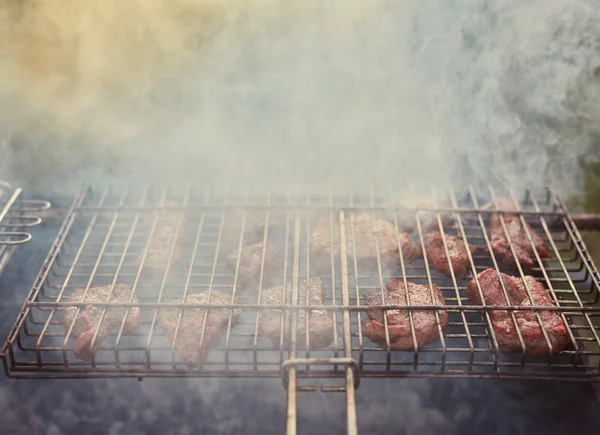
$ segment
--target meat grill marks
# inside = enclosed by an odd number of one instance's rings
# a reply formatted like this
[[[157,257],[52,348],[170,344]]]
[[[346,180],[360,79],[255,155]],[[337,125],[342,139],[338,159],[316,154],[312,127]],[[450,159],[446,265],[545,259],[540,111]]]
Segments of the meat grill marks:
[[[500,272],[508,297],[508,303],[503,291],[498,274],[494,269],[487,269],[477,276],[486,305],[499,306],[532,306],[522,279],[512,277]],[[513,311],[527,351],[533,355],[541,355],[548,354],[550,350],[534,311]],[[522,347],[516,328],[509,311],[501,310],[490,311],[490,317],[500,350],[507,351],[521,351]],[[540,311],[539,316],[553,351],[562,350],[570,341],[567,327],[558,312],[553,311]],[[526,283],[529,288],[535,305],[543,307],[555,307],[554,302],[543,285],[530,276],[525,276]],[[482,305],[482,300],[475,278],[468,285],[466,289],[470,300],[477,305]]]
[[[424,239],[425,252],[429,263],[434,268],[449,277],[451,276],[450,267],[452,267],[455,277],[461,279],[466,278],[469,272],[469,251],[472,256],[477,248],[454,236],[444,234],[444,237],[439,231],[433,231],[428,233]],[[446,254],[446,250],[444,246],[444,238],[447,247],[448,257]]]
[[[490,242],[492,250],[501,263],[508,267],[516,267],[517,260],[524,272],[528,272],[535,265],[535,258],[534,247],[541,258],[549,258],[550,255],[544,241],[535,232],[529,224],[522,225],[519,217],[515,215],[493,213],[491,216],[490,226],[491,238]],[[507,200],[497,200],[498,209],[509,210],[515,210],[514,204]],[[510,247],[511,242],[516,255],[516,260]],[[532,245],[527,236],[527,231],[531,237]],[[487,246],[483,249],[489,254],[489,249]],[[506,234],[502,225],[502,220],[506,228]]]
[[[422,252],[407,233],[398,233],[392,223],[381,219],[374,219],[368,214],[349,215],[345,222],[346,234],[346,250],[349,258],[355,255],[359,267],[376,268],[378,264],[378,256],[384,268],[392,268],[400,265],[399,240],[404,262],[408,264],[415,260]],[[332,252],[337,259],[340,254],[339,222],[335,219],[332,224],[329,218],[319,217],[310,238],[310,249],[316,269],[320,271],[329,270]]]
[[[131,299],[133,287],[117,283],[111,293],[111,285],[91,288],[85,294],[85,288],[76,289],[68,298],[68,303],[78,303],[85,302],[91,305],[83,306],[77,315],[78,307],[66,307],[63,311],[63,323],[66,334],[73,324],[71,336],[77,340],[74,349],[75,358],[85,361],[91,361],[98,348],[112,329],[118,327],[125,321],[123,327],[123,332],[131,332],[138,327],[140,312],[138,307],[128,309],[124,307],[107,308],[103,317],[104,307],[92,305],[92,304],[112,302],[117,303],[138,303],[135,296]],[[92,341],[97,328],[98,333],[92,349]]]
[[[264,310],[259,314],[258,333],[270,340],[274,348],[278,349],[282,343],[284,349],[288,349],[291,329],[291,312],[287,310]],[[330,314],[326,310],[314,309],[308,312],[308,331],[309,345],[311,349],[320,349],[328,347],[334,339],[334,323]],[[316,277],[306,281],[300,281],[298,289],[298,305],[323,305],[324,297],[324,291],[323,284],[320,278]],[[284,285],[263,290],[261,297],[261,304],[272,305],[292,304],[293,290],[292,282],[287,282],[284,290]],[[299,309],[297,317],[296,340],[300,349],[305,347],[307,332],[307,312]]]
[[[222,332],[228,325],[230,316],[234,327],[241,313],[240,309],[222,309],[188,308],[183,309],[171,308],[161,308],[158,313],[157,322],[171,343],[175,343],[175,348],[181,360],[186,363],[189,368],[204,361],[207,357],[210,350],[219,344]],[[212,291],[209,298],[209,292],[205,292],[189,295],[185,298],[180,298],[167,304],[237,304],[237,300],[230,295],[216,291]],[[176,331],[180,312],[182,313],[178,331]]]
[[[440,289],[434,284],[431,289],[426,285],[420,285],[408,282],[408,290],[402,280],[397,278],[391,278],[386,284],[384,293],[385,305],[420,305],[445,306],[445,301]],[[444,310],[438,311],[439,327],[435,311],[413,310],[412,317],[417,347],[423,347],[440,338],[440,328],[442,332],[448,325],[448,313]],[[385,314],[389,333],[390,345],[391,350],[412,350],[415,346],[411,329],[410,319],[408,310],[387,310]],[[386,349],[386,335],[383,310],[375,308],[367,311],[369,319],[362,323],[362,333],[372,341],[379,344],[381,348]],[[373,290],[365,293],[363,299],[365,305],[376,307],[382,305],[382,296],[380,290]]]

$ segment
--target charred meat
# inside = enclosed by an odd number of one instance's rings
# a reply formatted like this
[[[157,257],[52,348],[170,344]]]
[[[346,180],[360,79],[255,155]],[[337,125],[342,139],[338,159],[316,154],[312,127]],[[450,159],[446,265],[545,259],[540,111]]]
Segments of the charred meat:
[[[175,343],[175,348],[181,360],[185,362],[190,367],[205,360],[210,350],[219,344],[223,330],[228,327],[230,316],[232,327],[236,324],[241,313],[239,309],[230,309],[222,308],[216,309],[196,308],[160,308],[158,315],[158,323],[171,343]],[[205,292],[189,295],[185,298],[177,299],[169,304],[237,304],[236,300],[230,295],[215,291],[211,291],[209,301],[209,292]],[[182,313],[178,330],[177,327],[180,313]]]
[[[427,256],[428,261],[435,269],[449,277],[451,276],[451,267],[456,278],[462,279],[466,278],[469,272],[469,252],[472,256],[477,248],[456,237],[445,234],[442,236],[441,232],[433,231],[428,233],[424,239],[425,252]],[[447,257],[446,250],[444,246],[444,240],[448,253]]]
[[[525,276],[526,284],[521,279],[497,272],[492,269],[486,269],[468,284],[467,289],[468,296],[473,303],[481,306],[484,300],[486,305],[501,306],[533,306],[526,290],[529,288],[535,306],[554,307],[554,303],[543,284],[537,281],[532,276]],[[538,321],[533,311],[515,311],[514,315],[520,332],[527,351],[533,355],[541,355],[550,353],[550,348]],[[504,351],[520,351],[522,348],[516,328],[509,311],[501,310],[490,311],[490,319],[500,349]],[[539,316],[553,351],[557,351],[565,347],[570,341],[567,327],[558,313],[554,311],[540,311]],[[508,301],[503,291],[499,276],[501,277],[508,296]]]
[[[436,285],[431,286],[414,284],[409,282],[407,288],[402,280],[393,277],[387,282],[384,293],[385,305],[418,305],[445,306],[445,301],[441,291]],[[440,338],[440,333],[448,326],[448,315],[446,311],[438,311],[439,323],[435,311],[415,310],[411,312],[417,347],[422,347]],[[390,348],[394,350],[410,350],[415,348],[408,310],[386,310],[385,315],[389,332]],[[363,321],[363,334],[385,350],[386,344],[386,332],[384,320],[384,312],[380,309],[374,308],[366,312],[370,320]],[[364,303],[369,306],[377,307],[382,305],[382,295],[380,290],[368,291],[364,296]]]
[[[132,299],[133,287],[117,283],[112,289],[110,285],[91,288],[86,293],[84,288],[77,289],[68,298],[68,303],[79,303],[84,302],[90,304],[80,308],[79,314],[76,307],[68,307],[63,310],[63,324],[67,333],[73,324],[71,336],[77,340],[74,349],[75,358],[85,361],[91,361],[101,343],[113,328],[119,327],[123,322],[123,332],[131,332],[137,328],[139,321],[140,311],[139,307],[129,308],[122,307],[106,308],[94,304],[111,302],[116,303],[137,303],[137,297]],[[92,347],[92,341],[97,329],[98,331],[95,342]]]
[[[333,320],[326,310],[318,308],[309,310],[308,317],[305,310],[299,310],[296,325],[296,341],[299,347],[305,346],[308,330],[309,348],[314,349],[323,349],[330,345],[333,340],[334,331],[333,326]],[[260,313],[258,324],[258,330],[260,334],[268,338],[276,350],[282,343],[284,348],[288,348],[291,328],[291,312],[286,310],[267,310]],[[298,305],[309,305],[322,306],[324,297],[323,283],[320,278],[312,278],[307,282],[302,280],[298,287]],[[273,287],[262,291],[261,304],[270,305],[287,305],[292,304],[293,288],[292,283],[288,282],[285,286]]]
[[[535,249],[541,258],[549,258],[550,256],[545,243],[528,224],[522,225],[520,219],[517,215],[501,214],[492,214],[490,223],[491,239],[490,244],[494,254],[506,267],[515,267],[518,261],[524,271],[527,272],[535,265]],[[514,205],[509,201],[505,200],[497,201],[498,208],[509,211],[515,209]],[[515,251],[515,255],[513,255],[511,248],[511,244]],[[503,221],[507,231],[505,233],[502,223]],[[527,232],[531,238],[531,243],[527,236]],[[489,254],[489,249],[486,245],[485,249]]]

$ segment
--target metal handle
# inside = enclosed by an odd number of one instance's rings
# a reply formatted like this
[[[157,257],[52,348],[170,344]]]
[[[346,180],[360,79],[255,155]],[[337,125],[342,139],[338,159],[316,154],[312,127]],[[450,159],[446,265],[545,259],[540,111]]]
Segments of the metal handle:
[[[27,243],[32,238],[31,234],[24,232],[0,232],[0,237],[8,236],[8,240],[0,240],[0,245],[19,245]],[[10,240],[14,237],[21,237],[16,240]]]
[[[282,365],[282,381],[287,391],[286,435],[296,435],[297,431],[297,391],[315,391],[317,387],[309,387],[306,389],[301,389],[297,385],[297,380],[296,367],[300,365],[334,365],[338,364],[346,366],[345,373],[345,386],[343,390],[346,394],[347,424],[347,435],[358,435],[356,412],[355,393],[360,383],[360,374],[358,362],[351,358],[326,358],[322,359],[312,358],[293,358],[285,361]],[[339,387],[337,388],[322,389],[322,391],[341,391]]]
[[[289,359],[284,362],[281,367],[281,373],[283,388],[288,389],[289,373],[289,368],[304,365],[345,365],[350,367],[354,373],[354,390],[358,389],[360,385],[360,374],[358,362],[352,358],[339,357],[337,358],[299,358]],[[345,389],[337,389],[325,388],[325,391],[345,391]],[[308,389],[315,391],[318,387],[314,387],[302,387]]]
[[[22,215],[18,216],[7,216],[2,223],[2,226],[7,227],[34,227],[38,225],[42,222],[42,218],[38,216]]]
[[[576,226],[580,230],[600,230],[600,214],[586,213],[582,214],[577,214],[571,215],[571,217]]]
[[[36,199],[25,199],[20,201],[19,211],[24,212],[39,212],[47,210],[51,208],[51,202],[46,200]]]

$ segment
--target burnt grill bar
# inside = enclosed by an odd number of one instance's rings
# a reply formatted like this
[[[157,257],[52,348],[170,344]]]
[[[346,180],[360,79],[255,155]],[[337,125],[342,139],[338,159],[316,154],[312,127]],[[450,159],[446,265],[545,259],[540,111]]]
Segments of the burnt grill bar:
[[[253,195],[249,192],[217,193],[212,189],[126,186],[122,189],[96,190],[86,187],[75,197],[1,352],[6,376],[17,378],[146,377],[280,377],[287,393],[287,434],[296,434],[297,393],[308,391],[342,391],[346,394],[348,434],[357,434],[355,399],[360,379],[390,377],[549,379],[591,382],[600,380],[600,276],[586,249],[578,229],[562,202],[550,189],[528,190],[518,197],[509,190],[500,192],[490,188],[482,193],[471,188],[459,196],[451,190],[442,192],[430,189],[431,206],[411,207],[402,205],[399,194],[391,188],[386,197],[377,196],[371,188],[359,193],[311,195]],[[356,217],[359,213],[392,223],[400,246],[399,232],[407,231],[418,245],[423,245],[428,231],[433,229],[478,247],[474,254],[467,249],[468,279],[459,278],[451,265],[447,276],[435,270],[428,254],[410,263],[399,248],[399,262],[391,270],[381,259],[378,237],[373,237],[377,254],[375,265],[367,269],[357,257]],[[475,305],[467,297],[466,284],[488,267],[522,279],[529,274],[544,285],[556,307],[538,306],[526,282],[527,306],[511,304],[504,283],[500,280],[507,305]],[[170,341],[158,323],[160,310],[168,307],[176,310],[175,337],[182,333],[185,310],[202,309],[200,344],[211,340],[208,310],[226,310],[220,343],[193,367],[180,360],[175,338]],[[63,311],[70,306],[78,313],[93,304],[100,312],[100,319],[106,319],[109,309],[140,310],[138,328],[128,333],[125,314],[108,334],[102,335],[98,321],[90,345],[100,345],[89,362],[73,357],[74,325],[63,326]],[[509,271],[497,257],[492,246],[490,222],[493,213],[516,215],[533,250],[533,266],[528,273],[519,265]],[[385,339],[381,347],[364,335],[363,323],[369,307],[362,298],[369,289],[381,292],[381,311],[400,310],[406,312],[414,350],[393,350],[387,316],[383,316]],[[553,348],[541,318],[543,312],[557,312],[567,327],[569,346],[541,358],[529,355],[516,316],[529,311],[541,329],[546,346]],[[490,316],[497,310],[510,312],[522,351],[502,352]],[[332,318],[333,339],[326,349],[313,348],[309,312],[324,309]],[[329,220],[329,248],[326,260],[317,268],[309,245],[317,217]],[[255,290],[244,289],[242,248],[254,241],[262,244]],[[433,296],[433,285],[440,287],[446,306],[412,305],[408,289],[409,282],[426,286]],[[427,345],[419,345],[414,317],[425,311],[434,313],[438,339]],[[279,347],[260,333],[261,315],[268,310],[279,315]],[[86,293],[99,286],[111,286],[106,302],[73,302],[67,299],[76,288]],[[387,303],[383,292],[389,277],[402,281],[408,306]],[[323,305],[314,305],[308,291],[299,292],[303,281],[319,275],[324,289]],[[266,265],[266,242],[276,245],[282,261],[274,274]],[[266,306],[262,298],[268,288],[283,285],[282,301]],[[126,301],[108,302],[117,284],[126,284],[133,289]],[[545,241],[550,257],[541,259],[528,228]],[[201,292],[207,293],[207,303],[177,303],[173,301]],[[224,263],[225,250],[232,248],[225,241],[233,240],[238,253],[230,265]],[[516,210],[496,210],[492,207],[501,197],[512,202]],[[513,257],[517,255],[504,219],[499,221]],[[241,219],[234,235],[225,223],[232,212]],[[210,303],[217,293],[232,295],[231,303]],[[164,252],[162,268],[150,267],[157,250]],[[250,242],[248,231],[255,224],[261,229],[258,237]],[[331,379],[337,384],[324,386],[315,380]],[[450,256],[448,243],[442,236],[443,252]],[[448,316],[447,328],[441,327],[441,316]],[[288,284],[292,287],[289,300],[285,289]],[[425,221],[433,215],[433,226]],[[22,221],[25,227],[36,220]],[[475,279],[480,294],[482,285]]]

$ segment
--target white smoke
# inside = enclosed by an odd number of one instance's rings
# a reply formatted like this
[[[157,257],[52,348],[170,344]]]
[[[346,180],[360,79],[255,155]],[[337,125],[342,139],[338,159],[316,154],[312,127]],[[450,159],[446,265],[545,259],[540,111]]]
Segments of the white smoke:
[[[329,180],[335,184],[381,184],[432,183],[441,185],[492,182],[543,185],[551,183],[568,195],[578,188],[578,158],[589,153],[590,135],[598,130],[598,79],[592,73],[598,65],[598,14],[592,1],[565,2],[411,1],[329,1],[289,1],[230,2],[219,7],[213,2],[194,0],[173,2],[176,13],[167,14],[156,2],[143,6],[132,0],[118,3],[123,13],[111,12],[115,2],[84,4],[75,17],[91,10],[114,21],[91,21],[66,35],[79,41],[77,64],[56,77],[79,76],[72,88],[58,92],[57,81],[31,74],[12,85],[11,101],[24,102],[31,112],[4,110],[4,129],[18,129],[22,181],[50,177],[66,167],[70,177],[53,177],[64,185],[86,180],[131,176],[132,170],[142,177],[199,178],[216,182],[249,181],[262,185],[267,179],[299,185],[309,190]],[[57,53],[42,50],[49,69],[60,55],[70,54],[66,48]],[[196,22],[180,18],[185,10],[194,12]],[[44,164],[25,165],[25,160],[42,160]],[[143,31],[132,31],[143,22]],[[60,18],[44,16],[51,22]]]
[[[33,189],[73,191],[82,181],[104,182],[132,178],[195,178],[216,182],[289,183],[307,190],[319,190],[326,180],[338,185],[429,183],[460,186],[490,182],[543,185],[551,183],[566,195],[579,190],[579,157],[588,155],[600,128],[600,48],[600,9],[594,0],[512,0],[289,0],[223,1],[191,0],[159,1],[113,0],[66,2],[4,1],[0,5],[0,131],[13,139],[3,147],[0,170]],[[25,387],[0,390],[0,408],[12,433],[78,433],[96,426],[113,433],[141,433],[161,424],[173,433],[208,433],[217,426],[222,433],[260,432],[281,434],[285,395],[279,384],[259,382],[232,390],[207,381],[186,383],[171,381],[136,384],[107,381]],[[482,414],[514,428],[513,433],[529,433],[507,403],[523,405],[488,387],[459,389],[460,395],[446,395],[448,407],[442,416],[434,397],[444,389],[433,382],[389,383],[367,396],[367,382],[359,391],[359,421],[365,427],[403,427],[407,433],[432,433],[470,425],[450,414],[463,412],[476,428],[488,427],[475,412],[455,398],[464,397],[487,408]],[[328,397],[301,409],[303,421],[317,432],[334,412],[344,408]],[[272,410],[273,423],[255,419],[253,414]],[[535,415],[521,410],[522,419]]]

